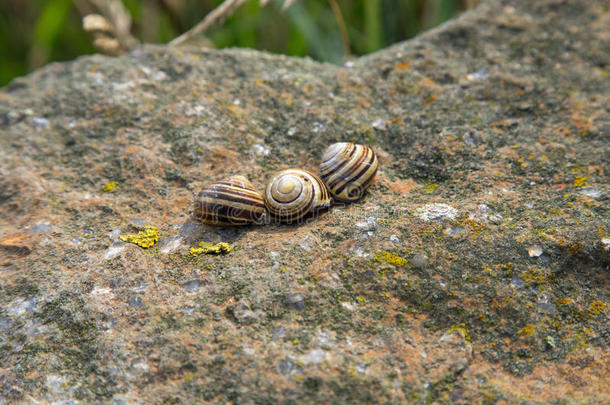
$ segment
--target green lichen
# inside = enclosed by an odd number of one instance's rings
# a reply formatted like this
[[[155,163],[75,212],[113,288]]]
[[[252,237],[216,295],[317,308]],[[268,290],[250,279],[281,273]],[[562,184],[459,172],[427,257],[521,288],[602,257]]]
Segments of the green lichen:
[[[209,242],[201,241],[198,248],[192,247],[189,252],[192,256],[196,257],[202,254],[226,254],[230,252],[232,248],[229,244],[225,242],[221,242],[214,244],[213,242]]]
[[[136,234],[120,235],[120,240],[126,242],[132,243],[137,245],[143,248],[148,248],[154,245],[159,239],[158,231],[157,227],[151,226],[146,226],[144,230],[140,231]]]

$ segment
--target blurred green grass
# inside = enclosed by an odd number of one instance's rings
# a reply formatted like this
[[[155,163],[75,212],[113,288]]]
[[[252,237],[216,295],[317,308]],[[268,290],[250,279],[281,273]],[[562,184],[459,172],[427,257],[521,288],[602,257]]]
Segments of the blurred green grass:
[[[316,60],[333,63],[342,63],[350,55],[355,56],[372,52],[415,35],[422,30],[438,25],[466,8],[473,6],[479,0],[336,0],[346,25],[349,42],[349,55],[347,55],[337,18],[327,0],[298,0],[284,14],[280,10],[283,0],[272,0],[272,4],[261,8],[259,0],[249,0],[221,25],[215,27],[207,33],[207,38],[217,47],[247,47],[296,56],[310,56]],[[81,29],[82,16],[91,11],[86,0],[0,0],[0,86],[7,84],[10,80],[52,61],[70,60],[80,55],[94,53],[91,36]],[[132,33],[144,43],[166,43],[199,22],[207,13],[220,4],[223,0],[123,0],[133,19]]]

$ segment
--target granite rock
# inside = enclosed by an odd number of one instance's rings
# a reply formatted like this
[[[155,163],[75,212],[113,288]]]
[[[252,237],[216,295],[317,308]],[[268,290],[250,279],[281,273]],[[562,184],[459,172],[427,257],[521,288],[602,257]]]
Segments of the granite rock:
[[[241,49],[219,50],[145,45],[118,59],[96,55],[49,65],[0,89],[0,403],[26,402],[47,403],[394,403],[608,403],[608,302],[609,250],[608,175],[610,19],[606,0],[488,0],[475,9],[416,38],[340,66]],[[348,140],[370,144],[381,160],[377,181],[360,202],[333,208],[299,225],[270,224],[233,229],[196,224],[188,213],[194,195],[205,185],[234,174],[246,175],[259,190],[277,170],[296,166],[316,171],[322,151],[329,143]],[[148,249],[118,240],[147,226],[157,227],[160,242]],[[201,241],[230,243],[229,254],[192,256],[188,251]]]

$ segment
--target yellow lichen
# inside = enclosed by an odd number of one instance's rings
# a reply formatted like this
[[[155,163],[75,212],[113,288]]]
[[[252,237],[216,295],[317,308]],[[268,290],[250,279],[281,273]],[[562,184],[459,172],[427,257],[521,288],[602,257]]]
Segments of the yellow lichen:
[[[534,325],[532,324],[526,324],[519,332],[519,334],[524,337],[528,338],[534,333],[535,329]]]
[[[395,254],[386,251],[382,251],[375,254],[374,260],[380,263],[384,262],[388,264],[393,265],[397,267],[403,267],[407,262],[407,260]]]
[[[450,333],[454,331],[460,331],[463,336],[465,341],[470,343],[471,341],[470,333],[469,332],[466,328],[464,323],[460,323],[462,324],[455,324],[450,327],[445,333]]]
[[[438,188],[439,184],[429,182],[425,184],[424,189],[424,193],[429,194],[431,194]]]
[[[228,243],[224,242],[220,242],[215,244],[212,242],[207,242],[203,241],[199,243],[199,247],[195,248],[195,247],[191,248],[189,253],[193,256],[196,257],[202,254],[225,254],[231,252],[231,247]]]
[[[574,181],[574,186],[579,187],[581,187],[585,185],[588,178],[587,176],[577,176]]]
[[[140,231],[136,234],[120,235],[120,240],[126,242],[132,243],[137,245],[143,248],[147,248],[153,246],[159,239],[158,231],[157,227],[151,226],[146,226],[144,230]]]
[[[541,283],[545,280],[546,276],[543,270],[536,268],[529,268],[528,270],[524,271],[521,273],[521,277],[525,282],[536,283]]]
[[[119,182],[117,181],[111,181],[104,185],[103,190],[105,192],[113,192],[118,188]]]
[[[574,303],[574,300],[568,297],[564,297],[557,300],[557,305],[570,305]]]
[[[595,316],[600,314],[605,311],[606,305],[606,304],[600,300],[596,300],[592,302],[591,302],[588,308],[587,309],[590,314]]]

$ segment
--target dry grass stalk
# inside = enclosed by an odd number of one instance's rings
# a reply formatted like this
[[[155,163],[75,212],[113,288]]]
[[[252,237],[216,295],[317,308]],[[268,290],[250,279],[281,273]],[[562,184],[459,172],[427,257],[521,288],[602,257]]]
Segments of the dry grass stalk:
[[[177,45],[186,41],[197,35],[202,34],[215,24],[220,23],[233,14],[235,10],[245,3],[248,0],[226,0],[205,16],[204,19],[192,28],[171,41],[168,45]],[[286,0],[282,7],[282,11],[283,11],[290,7],[297,0]],[[262,7],[266,6],[269,2],[269,0],[259,0]]]
[[[103,53],[114,55],[118,55],[126,52],[138,45],[139,41],[131,35],[131,26],[132,22],[130,13],[125,7],[121,0],[86,0],[90,7],[99,11],[100,14],[88,14],[83,19],[83,29],[91,33],[94,37],[94,46]],[[77,6],[80,10],[82,6],[80,1],[74,0]]]

